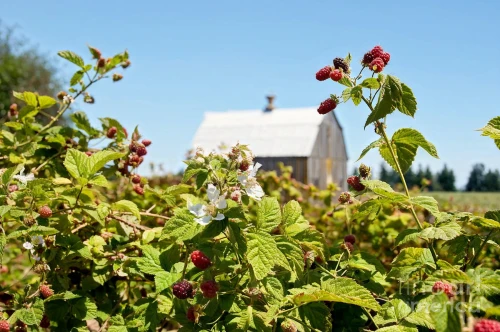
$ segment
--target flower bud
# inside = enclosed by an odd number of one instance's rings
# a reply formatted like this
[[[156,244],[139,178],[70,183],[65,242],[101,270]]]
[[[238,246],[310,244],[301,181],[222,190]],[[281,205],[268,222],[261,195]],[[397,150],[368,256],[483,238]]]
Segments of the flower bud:
[[[115,74],[117,73],[113,74],[112,78],[113,82],[115,82],[120,81],[123,77],[123,75],[119,74]]]
[[[365,165],[366,164],[361,164],[359,167],[359,173],[361,177],[366,179],[367,178],[371,175],[371,168]]]

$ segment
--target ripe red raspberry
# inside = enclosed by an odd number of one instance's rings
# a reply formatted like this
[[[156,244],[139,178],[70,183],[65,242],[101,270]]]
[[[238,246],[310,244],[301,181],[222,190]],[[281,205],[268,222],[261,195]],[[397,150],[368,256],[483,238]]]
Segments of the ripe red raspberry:
[[[383,71],[385,63],[384,62],[382,58],[378,57],[371,62],[369,66],[370,70],[371,70],[377,73]]]
[[[135,174],[132,178],[132,182],[135,184],[140,184],[141,182],[141,176],[136,174],[136,176]]]
[[[191,252],[191,260],[196,267],[202,270],[204,270],[208,268],[211,264],[209,257],[208,257],[202,252],[198,250]]]
[[[114,138],[117,132],[117,128],[116,127],[112,127],[108,129],[106,136],[111,139]]]
[[[351,201],[351,197],[350,193],[346,192],[344,192],[340,194],[338,199],[339,203],[343,204],[347,204]]]
[[[250,165],[248,161],[248,160],[245,159],[244,161],[243,159],[239,166],[239,170],[243,171],[243,172],[248,170],[248,169]]]
[[[54,294],[53,290],[47,285],[42,285],[39,287],[39,291],[42,297],[42,298],[46,299],[50,297]]]
[[[353,189],[357,191],[361,191],[365,190],[365,186],[360,182],[360,178],[357,176],[352,176],[347,179],[347,181],[348,185]]]
[[[0,332],[8,332],[10,331],[10,327],[9,323],[5,320],[0,320]]]
[[[142,196],[143,194],[144,196],[144,188],[143,188],[139,185],[135,185],[133,188],[133,189],[137,194]]]
[[[349,242],[345,242],[341,244],[341,248],[348,251],[349,253],[353,252],[354,248],[353,244]]]
[[[323,81],[328,79],[331,71],[333,69],[329,66],[325,66],[325,67],[319,70],[316,74],[316,79],[319,81]]]
[[[151,145],[152,141],[148,139],[144,139],[141,141],[144,146],[147,147],[150,145]]]
[[[139,157],[145,156],[147,154],[147,150],[146,147],[141,145],[142,146],[137,146],[137,150],[136,152]]]
[[[195,313],[196,311],[194,306],[192,306],[188,308],[186,315],[187,319],[192,322],[196,322],[196,317]]]
[[[52,210],[46,205],[39,208],[38,212],[42,218],[50,218],[52,215]]]
[[[451,284],[445,283],[441,281],[437,281],[433,286],[432,289],[433,293],[443,292],[450,298],[452,298],[454,296],[453,287]]]
[[[500,322],[493,320],[485,319],[481,319],[475,324],[473,332],[500,332]]]
[[[356,241],[356,239],[355,235],[351,234],[348,235],[344,237],[344,242],[348,242],[354,245]]]
[[[178,282],[173,285],[173,293],[177,298],[182,299],[193,298],[193,288],[192,284],[188,281],[187,280],[183,280],[179,282]]]
[[[330,98],[322,102],[318,108],[318,113],[323,115],[328,113],[332,111],[336,108],[337,104],[335,101]]]
[[[381,57],[384,62],[385,66],[386,65],[389,63],[390,59],[390,54],[388,52],[384,52]]]
[[[337,69],[335,69],[329,75],[332,80],[337,82],[338,81],[341,79],[342,79],[343,75],[341,71]]]
[[[45,315],[44,315],[41,321],[39,326],[43,328],[49,328],[50,326],[50,319]]]
[[[370,53],[372,52],[369,52],[365,53],[365,54],[363,58],[362,63],[362,64],[367,65],[368,65],[372,62],[374,58],[372,54]]]
[[[218,285],[215,281],[210,280],[202,283],[200,286],[201,289],[204,297],[207,298],[213,298],[217,296],[217,291],[219,290],[219,286]]]
[[[382,57],[384,51],[382,47],[377,45],[377,46],[374,47],[370,52],[374,59],[378,57]]]

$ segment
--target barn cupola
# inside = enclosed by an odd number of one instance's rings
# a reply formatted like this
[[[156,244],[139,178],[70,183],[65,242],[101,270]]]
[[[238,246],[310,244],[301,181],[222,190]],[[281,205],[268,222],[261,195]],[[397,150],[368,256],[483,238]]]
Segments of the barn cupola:
[[[267,97],[268,103],[264,110],[264,112],[271,112],[275,107],[273,103],[276,96],[272,95],[265,96]]]

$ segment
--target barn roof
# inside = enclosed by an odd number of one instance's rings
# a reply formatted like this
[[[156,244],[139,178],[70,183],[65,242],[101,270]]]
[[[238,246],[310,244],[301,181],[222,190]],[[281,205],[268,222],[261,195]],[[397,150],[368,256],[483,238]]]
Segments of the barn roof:
[[[193,142],[193,147],[201,147],[207,152],[215,150],[222,144],[229,146],[239,143],[249,145],[249,147],[257,157],[306,157],[311,155],[319,130],[319,126],[326,117],[333,118],[330,114],[323,116],[317,114],[316,108],[306,108],[276,109],[266,112],[259,110],[232,111],[220,112],[206,112],[202,123],[196,132]],[[333,119],[337,121],[334,114]]]

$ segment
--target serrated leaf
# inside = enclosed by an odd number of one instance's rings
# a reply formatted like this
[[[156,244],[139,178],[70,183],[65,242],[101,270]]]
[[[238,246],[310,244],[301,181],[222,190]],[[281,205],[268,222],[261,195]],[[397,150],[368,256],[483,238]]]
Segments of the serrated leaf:
[[[484,128],[478,129],[482,132],[482,136],[487,136],[495,140],[500,140],[500,116],[499,116],[490,120]]]
[[[61,57],[67,60],[80,67],[80,68],[84,68],[85,64],[83,59],[80,56],[73,52],[69,51],[61,51],[57,54]]]
[[[77,319],[84,320],[89,320],[97,317],[98,312],[97,311],[97,307],[96,305],[91,299],[87,298],[82,298],[74,302],[71,308],[72,315],[73,314]]]
[[[40,235],[44,236],[53,235],[59,233],[59,230],[56,229],[51,227],[43,226],[39,225],[35,225],[33,226],[27,230],[27,234],[31,236]]]
[[[360,85],[363,87],[371,89],[378,89],[380,86],[380,84],[377,78],[366,78]]]
[[[181,241],[189,240],[191,239],[203,230],[203,227],[194,220],[194,216],[187,211],[181,211],[183,212],[178,212],[171,219],[167,221],[162,231],[162,234],[159,240],[160,241],[167,239],[173,239]]]
[[[496,221],[500,222],[500,210],[493,210],[491,211],[487,211],[484,216],[486,218]]]
[[[275,228],[280,224],[281,220],[281,213],[279,204],[277,199],[273,197],[264,197],[260,203],[257,213],[257,222],[256,226],[258,230],[265,232],[269,232]]]
[[[43,318],[44,310],[44,303],[42,299],[36,298],[33,304],[28,308],[24,308],[16,311],[16,317],[23,322],[28,325],[33,325],[38,326]]]
[[[395,246],[398,246],[407,243],[411,241],[416,241],[420,236],[420,231],[416,229],[404,229],[404,230],[400,232],[396,238],[395,242]]]
[[[383,200],[379,199],[372,199],[362,203],[359,207],[358,205],[357,211],[353,214],[352,219],[355,220],[361,220],[365,219],[372,220],[379,214],[383,206]]]
[[[427,239],[445,240],[447,241],[455,238],[459,236],[461,231],[461,227],[458,223],[454,222],[448,222],[444,223],[441,223],[436,226],[432,226],[424,229],[420,232],[420,237]]]
[[[93,137],[99,133],[99,131],[91,126],[90,122],[87,116],[84,112],[80,111],[79,111],[72,113],[70,116],[71,120],[75,123],[76,127],[86,132],[89,136]]]
[[[69,291],[65,291],[67,292],[55,294],[52,296],[44,300],[45,303],[58,300],[70,300],[74,299],[81,298],[81,296],[73,293]]]
[[[166,289],[170,288],[175,282],[181,278],[182,274],[183,273],[171,273],[166,271],[162,271],[160,272],[155,274],[155,289],[157,293],[159,293]]]
[[[267,294],[266,299],[271,305],[275,304],[276,305],[280,305],[284,297],[284,289],[282,283],[277,278],[271,277],[267,277],[263,279],[262,283],[264,286],[265,290]]]
[[[351,90],[353,89],[349,87],[345,89],[344,90],[342,93],[342,97],[344,102],[347,102],[351,97]]]
[[[49,108],[56,104],[57,102],[55,99],[49,96],[38,96],[38,106],[40,109],[44,109]]]
[[[405,248],[401,250],[401,251],[395,259],[393,260],[392,265],[396,267],[413,266],[421,267],[426,265],[431,267],[436,268],[431,252],[428,248]]]
[[[19,172],[23,169],[24,165],[16,165],[16,166],[9,168],[1,175],[1,180],[4,185],[9,183],[12,180],[13,176],[19,174]]]
[[[408,86],[401,82],[402,92],[401,100],[398,106],[398,110],[402,113],[410,116],[413,117],[416,112],[417,108],[417,103],[416,99],[413,94],[412,90]]]
[[[72,177],[76,179],[85,178],[89,177],[89,170],[88,159],[89,157],[84,153],[75,149],[69,149],[66,154],[64,165]]]
[[[295,224],[299,222],[302,218],[302,209],[300,205],[297,201],[293,200],[285,204],[283,208],[283,222],[285,226],[287,226]]]
[[[360,104],[361,102],[363,93],[362,88],[361,86],[356,86],[351,89],[351,98],[356,106]]]
[[[94,185],[104,187],[109,187],[110,184],[104,175],[100,174],[96,176],[91,177],[88,183],[92,185]]]
[[[432,310],[430,310],[430,314],[433,319],[436,332],[461,332],[462,330],[459,311],[455,309],[453,305],[451,305],[449,300],[447,296],[443,293],[438,293],[440,294],[433,295]]]
[[[127,200],[121,200],[117,202],[112,204],[112,209],[120,211],[129,212],[134,216],[140,221],[141,219],[140,212],[137,206],[134,202]]]
[[[276,242],[270,234],[262,232],[258,232],[256,233],[247,233],[247,259],[257,280],[262,280],[269,274],[274,266],[278,264],[278,260],[282,259],[287,260],[277,247]]]
[[[293,293],[291,299],[295,305],[299,305],[312,302],[321,302],[325,301],[347,303],[371,309],[375,311],[380,310],[380,306],[370,293],[370,291],[356,283],[353,279],[341,277],[336,279],[330,279],[322,283],[321,287],[307,286],[303,289],[292,289]]]
[[[143,256],[137,259],[137,264],[141,272],[154,275],[161,273],[165,271],[161,266],[160,257],[160,251],[155,248],[149,245],[145,245],[141,247]]]
[[[418,196],[410,198],[410,202],[414,205],[418,206],[430,212],[432,215],[437,216],[439,215],[438,203],[434,197],[426,196]]]
[[[93,175],[106,165],[109,162],[121,158],[124,154],[120,152],[113,151],[107,150],[102,150],[95,153],[88,157],[88,161],[89,175]]]
[[[400,103],[402,92],[402,88],[399,79],[388,74],[380,91],[379,96],[378,102],[374,109],[370,114],[365,123],[365,127],[374,122],[383,118],[389,114],[393,112]]]
[[[425,327],[432,330],[435,329],[435,326],[431,316],[427,313],[423,312],[412,312],[411,314],[404,318],[405,321],[412,324]]]

